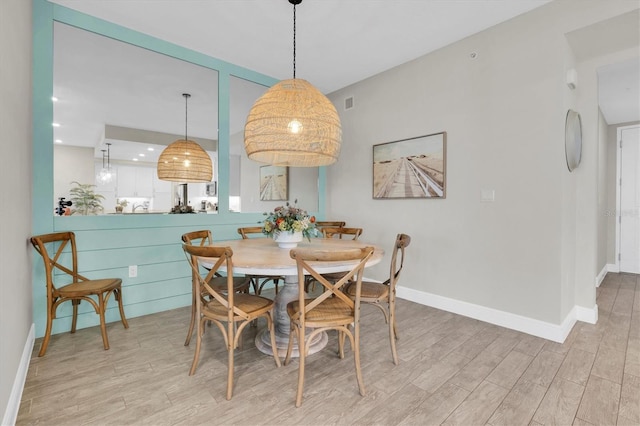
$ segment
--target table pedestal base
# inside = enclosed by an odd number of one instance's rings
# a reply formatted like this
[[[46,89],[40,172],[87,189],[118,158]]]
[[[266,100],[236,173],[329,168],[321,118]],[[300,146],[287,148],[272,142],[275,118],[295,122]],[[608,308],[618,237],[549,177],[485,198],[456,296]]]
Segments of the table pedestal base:
[[[269,330],[265,328],[259,332],[255,339],[256,347],[262,352],[269,355],[273,355],[273,350],[271,346]],[[308,355],[318,352],[326,346],[328,341],[328,337],[326,332],[318,334],[311,342],[308,351]],[[283,335],[280,333],[276,332],[276,344],[278,355],[283,361],[285,358],[289,341],[289,335]],[[299,357],[299,351],[297,341],[295,341],[292,350],[292,357],[295,358]],[[308,330],[310,333],[311,329]]]
[[[285,276],[285,283],[274,299],[275,303],[273,316],[275,327],[277,354],[282,358],[286,356],[287,349],[289,341],[290,326],[290,322],[286,307],[289,302],[298,299],[298,288],[297,275]],[[269,355],[273,355],[273,349],[271,346],[270,335],[267,329],[262,329],[255,338],[256,347],[262,352]],[[325,347],[328,341],[328,337],[325,331],[319,334],[308,344],[308,354],[316,353]],[[292,357],[299,357],[299,353],[297,341],[294,341],[292,353]],[[309,329],[306,334],[312,331]]]

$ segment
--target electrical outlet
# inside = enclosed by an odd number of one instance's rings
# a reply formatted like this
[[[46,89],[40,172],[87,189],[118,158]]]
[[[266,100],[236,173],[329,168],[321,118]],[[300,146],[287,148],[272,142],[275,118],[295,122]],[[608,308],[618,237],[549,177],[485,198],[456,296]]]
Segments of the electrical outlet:
[[[129,268],[129,278],[133,278],[137,277],[137,265],[130,265]]]

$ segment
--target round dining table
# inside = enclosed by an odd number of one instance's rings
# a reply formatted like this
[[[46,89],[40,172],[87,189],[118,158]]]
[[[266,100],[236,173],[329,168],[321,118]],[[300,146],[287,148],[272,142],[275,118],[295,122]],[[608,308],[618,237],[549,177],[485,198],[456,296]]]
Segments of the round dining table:
[[[280,248],[272,238],[251,238],[213,242],[217,246],[229,246],[233,252],[233,274],[261,275],[273,275],[284,276],[284,286],[279,290],[274,299],[275,303],[273,315],[275,326],[277,351],[279,356],[285,356],[289,340],[290,328],[290,323],[286,307],[288,303],[298,298],[298,285],[305,285],[298,282],[296,261],[290,257],[290,249]],[[306,239],[299,243],[297,249],[327,250],[328,251],[353,248],[374,247],[374,252],[364,267],[373,266],[381,261],[385,251],[375,245],[361,241],[318,238],[312,238],[310,241]],[[319,273],[344,272],[351,270],[358,262],[354,261],[337,261],[333,262],[309,262]],[[255,338],[256,347],[263,353],[273,355],[268,329],[262,329]],[[309,354],[317,352],[327,345],[328,338],[326,333],[321,333],[308,346]],[[299,356],[296,341],[293,349],[292,356]],[[207,262],[202,262],[205,267]]]

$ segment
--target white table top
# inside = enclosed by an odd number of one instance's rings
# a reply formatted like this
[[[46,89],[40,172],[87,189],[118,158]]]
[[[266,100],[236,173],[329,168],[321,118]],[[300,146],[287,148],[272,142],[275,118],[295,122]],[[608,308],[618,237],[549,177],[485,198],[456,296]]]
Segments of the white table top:
[[[234,273],[258,275],[277,275],[292,276],[297,275],[296,261],[290,257],[290,249],[282,249],[270,238],[251,238],[244,239],[221,241],[214,241],[214,246],[229,246],[233,251],[233,261]],[[365,266],[373,266],[381,261],[385,251],[375,245],[360,241],[317,238],[312,238],[310,242],[305,239],[299,243],[297,248],[302,249],[308,248],[332,251],[331,250],[351,248],[360,248],[370,246],[374,247],[374,253]],[[317,271],[321,273],[340,272],[349,270],[357,263],[353,261],[339,261],[335,262],[323,262],[323,267],[318,267]]]

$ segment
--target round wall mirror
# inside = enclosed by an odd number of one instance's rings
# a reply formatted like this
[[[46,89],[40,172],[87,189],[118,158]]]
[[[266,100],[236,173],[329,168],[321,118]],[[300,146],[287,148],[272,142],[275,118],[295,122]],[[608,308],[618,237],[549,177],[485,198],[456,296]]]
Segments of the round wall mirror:
[[[566,116],[565,129],[565,149],[567,166],[570,172],[577,168],[581,161],[582,145],[582,133],[581,118],[579,113],[569,109]]]

